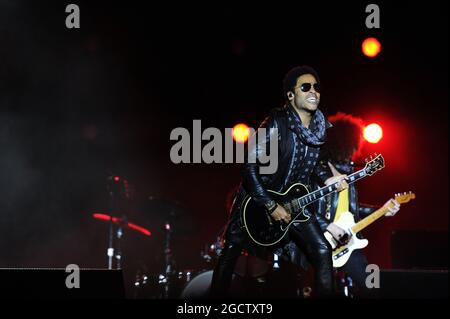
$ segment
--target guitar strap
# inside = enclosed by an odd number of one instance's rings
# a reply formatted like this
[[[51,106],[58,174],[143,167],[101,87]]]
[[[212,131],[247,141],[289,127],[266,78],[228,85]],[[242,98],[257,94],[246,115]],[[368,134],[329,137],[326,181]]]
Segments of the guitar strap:
[[[338,195],[338,199],[335,216],[333,221],[335,222],[335,221],[339,220],[340,217],[343,212],[348,212],[349,210],[349,190],[347,187],[347,189],[340,191]],[[329,166],[334,176],[337,176],[341,173],[329,162],[328,161],[328,166]]]
[[[338,197],[338,202],[335,216],[334,221],[337,221],[340,217],[343,212],[348,212],[349,210],[349,192],[348,187],[347,189],[340,191]]]

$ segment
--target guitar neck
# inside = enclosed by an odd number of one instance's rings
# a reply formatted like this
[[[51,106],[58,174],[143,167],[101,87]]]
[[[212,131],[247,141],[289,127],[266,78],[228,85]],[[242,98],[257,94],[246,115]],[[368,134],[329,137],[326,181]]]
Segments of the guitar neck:
[[[336,191],[337,191],[337,183],[327,186],[323,187],[304,196],[296,200],[299,202],[299,203],[301,207],[304,207],[318,200],[323,197],[328,195]],[[367,176],[365,169],[362,169],[358,171],[353,173],[347,177],[347,184],[351,184]]]
[[[384,215],[388,212],[388,208],[383,206],[379,209],[370,215],[366,217],[357,223],[352,227],[352,232],[356,233],[362,230]],[[393,207],[393,204],[390,204],[391,207]]]

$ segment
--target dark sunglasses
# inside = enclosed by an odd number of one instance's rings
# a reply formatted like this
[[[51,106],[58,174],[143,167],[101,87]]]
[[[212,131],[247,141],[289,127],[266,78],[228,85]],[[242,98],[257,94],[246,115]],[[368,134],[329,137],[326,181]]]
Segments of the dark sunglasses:
[[[309,92],[311,89],[311,87],[314,87],[314,89],[316,92],[320,92],[320,84],[318,83],[313,83],[315,84],[309,83],[302,83],[299,87],[302,92]]]

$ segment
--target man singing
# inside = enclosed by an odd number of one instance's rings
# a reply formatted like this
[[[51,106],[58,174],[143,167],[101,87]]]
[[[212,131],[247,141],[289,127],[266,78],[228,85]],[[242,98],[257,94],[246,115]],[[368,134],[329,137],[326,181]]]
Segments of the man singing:
[[[224,236],[224,246],[215,268],[211,286],[211,296],[215,297],[226,296],[230,286],[235,264],[243,249],[256,253],[260,247],[255,247],[250,240],[239,218],[242,201],[248,195],[252,196],[256,203],[275,220],[279,221],[290,222],[290,216],[283,207],[274,201],[267,190],[284,191],[291,185],[298,182],[309,186],[312,174],[327,186],[338,182],[338,190],[346,189],[348,186],[345,180],[346,175],[333,176],[329,170],[317,165],[320,150],[326,139],[326,130],[332,126],[318,108],[320,100],[320,82],[317,72],[309,66],[300,66],[289,71],[285,77],[283,85],[286,103],[283,108],[276,109],[262,122],[261,127],[266,128],[266,136],[264,142],[258,141],[257,147],[249,148],[248,153],[258,158],[258,153],[267,149],[272,138],[278,138],[278,170],[273,174],[260,174],[260,164],[246,162],[241,168],[242,182],[235,196],[228,223]],[[323,297],[331,295],[333,291],[331,249],[325,238],[316,218],[310,218],[307,222],[294,224],[289,229],[289,238],[306,253],[309,260],[315,269],[315,276],[316,294]],[[274,137],[276,130],[278,134]]]

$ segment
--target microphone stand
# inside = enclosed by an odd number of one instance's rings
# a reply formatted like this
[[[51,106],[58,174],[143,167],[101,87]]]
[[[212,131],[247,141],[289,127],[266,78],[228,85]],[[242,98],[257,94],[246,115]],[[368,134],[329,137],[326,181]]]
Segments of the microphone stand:
[[[125,215],[120,220],[118,226],[115,226],[114,219],[119,209],[118,201],[119,185],[115,185],[112,176],[108,178],[109,205],[110,216],[109,227],[109,233],[107,253],[108,261],[108,270],[117,269],[121,269],[121,262],[122,258],[120,241],[123,236],[123,225],[122,225],[125,221]]]
[[[113,190],[111,185],[108,185],[109,197],[109,209],[110,213],[109,230],[109,236],[107,252],[108,260],[108,269],[111,270],[113,269],[113,259],[115,251],[114,250],[114,229],[113,214],[115,206],[115,198]]]
[[[164,289],[163,293],[164,293],[163,297],[166,299],[169,298],[171,279],[172,281],[172,276],[171,274],[173,270],[172,267],[172,252],[170,243],[171,239],[171,233],[172,231],[171,226],[172,228],[171,224],[168,220],[165,224],[165,229],[166,233],[165,238],[165,247],[164,251],[165,257],[165,274]]]

